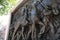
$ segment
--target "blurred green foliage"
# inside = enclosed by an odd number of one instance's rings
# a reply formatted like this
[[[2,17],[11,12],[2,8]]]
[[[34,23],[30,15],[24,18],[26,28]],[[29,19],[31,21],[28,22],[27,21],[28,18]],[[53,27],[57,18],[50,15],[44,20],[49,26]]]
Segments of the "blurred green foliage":
[[[0,0],[0,15],[8,14],[8,12],[11,8],[13,6],[17,3],[17,0]]]

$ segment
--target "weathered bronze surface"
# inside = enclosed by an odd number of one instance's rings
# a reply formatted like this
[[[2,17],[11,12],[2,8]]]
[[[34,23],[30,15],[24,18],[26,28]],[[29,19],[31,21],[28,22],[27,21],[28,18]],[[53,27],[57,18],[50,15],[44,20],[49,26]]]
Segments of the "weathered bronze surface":
[[[60,40],[60,0],[28,0],[23,6],[18,9],[18,11],[17,11],[13,14],[12,15],[10,27],[8,40]]]

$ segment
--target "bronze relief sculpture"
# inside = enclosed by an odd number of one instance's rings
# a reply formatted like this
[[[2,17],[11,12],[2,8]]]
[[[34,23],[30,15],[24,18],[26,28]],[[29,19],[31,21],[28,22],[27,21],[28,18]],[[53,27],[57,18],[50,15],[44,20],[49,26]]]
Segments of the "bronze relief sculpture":
[[[30,0],[27,2],[26,3],[26,4],[21,7],[12,17],[13,17],[11,21],[12,21],[11,24],[9,33],[9,37],[8,40],[60,40],[60,4],[59,0],[32,0],[34,1]]]

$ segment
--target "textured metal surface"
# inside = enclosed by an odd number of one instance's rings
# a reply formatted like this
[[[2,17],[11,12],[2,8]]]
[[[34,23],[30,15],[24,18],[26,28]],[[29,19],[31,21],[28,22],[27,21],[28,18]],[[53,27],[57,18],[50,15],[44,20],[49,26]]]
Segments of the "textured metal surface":
[[[12,21],[10,28],[10,31],[8,40],[60,40],[60,9],[59,5],[60,5],[58,2],[58,0],[41,0],[43,1],[39,0],[32,0],[34,1],[31,0],[27,2],[21,7],[20,8],[13,16]]]

